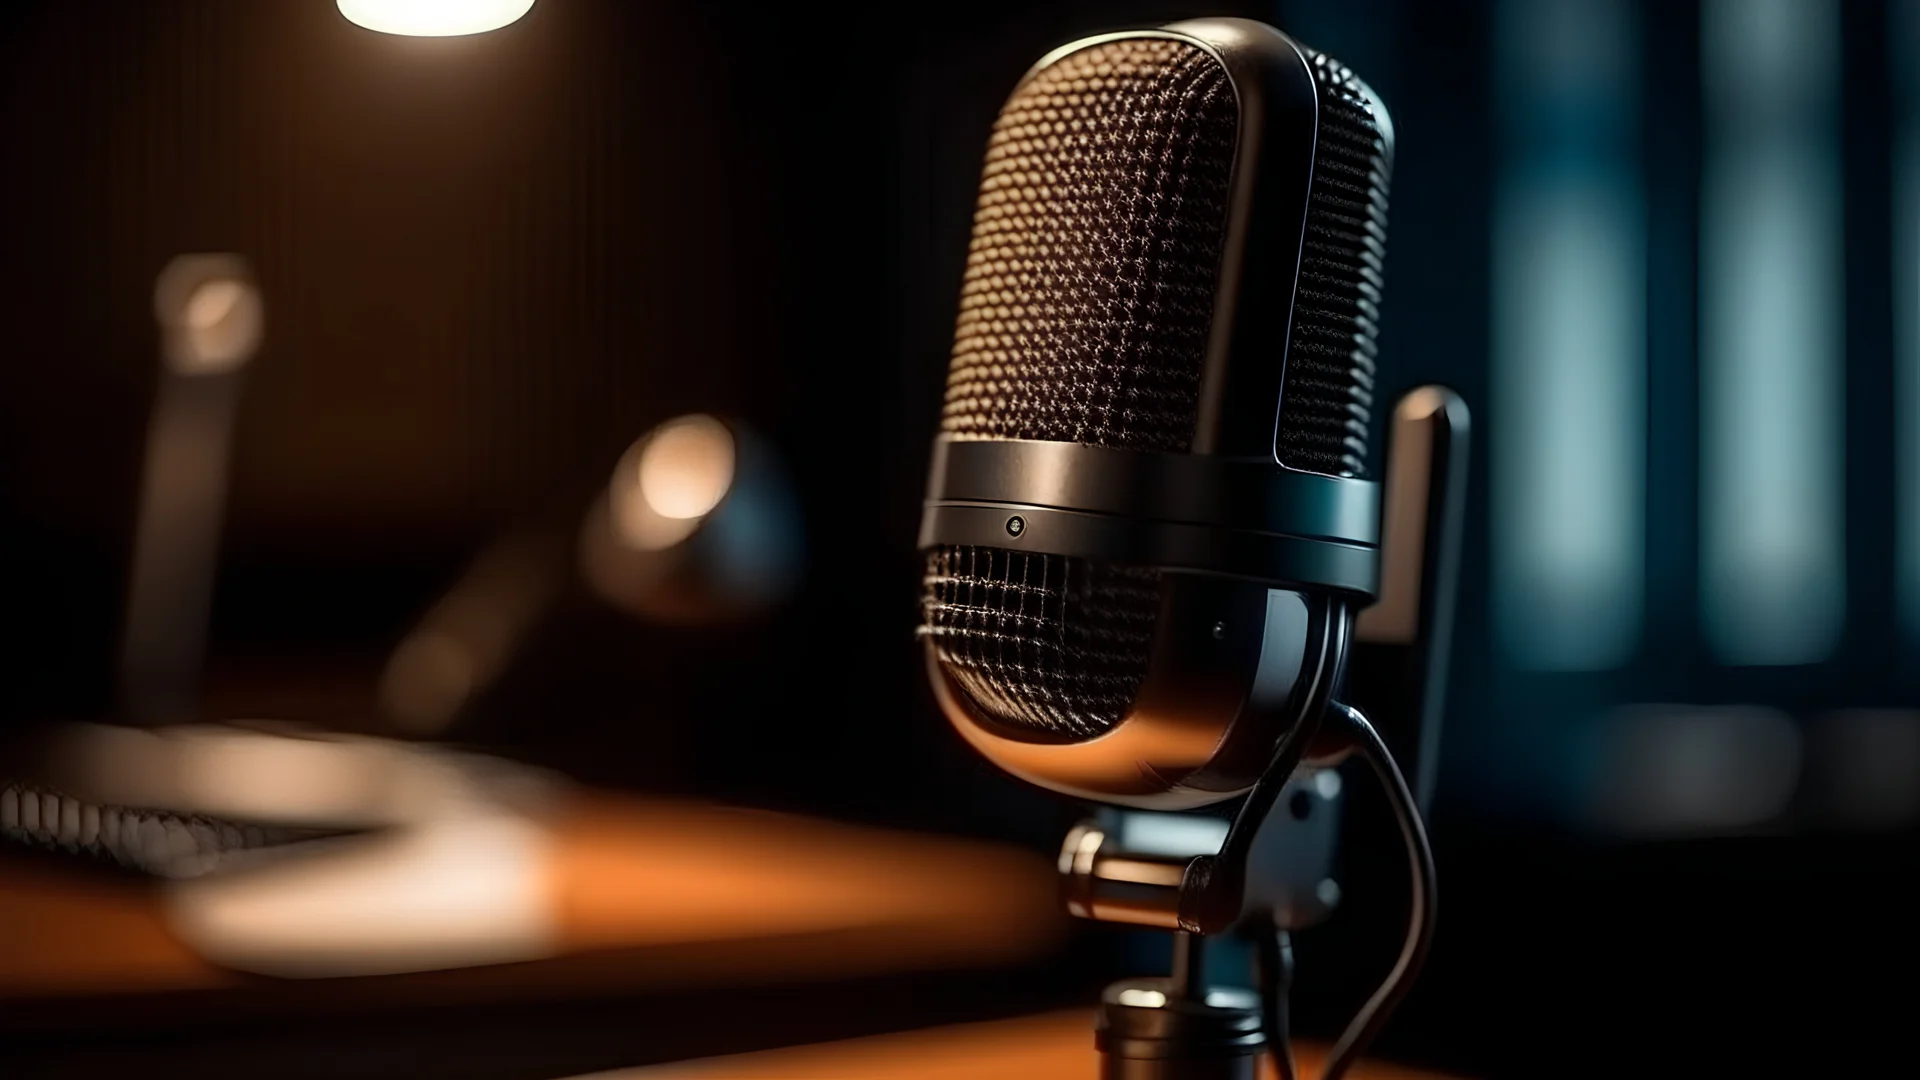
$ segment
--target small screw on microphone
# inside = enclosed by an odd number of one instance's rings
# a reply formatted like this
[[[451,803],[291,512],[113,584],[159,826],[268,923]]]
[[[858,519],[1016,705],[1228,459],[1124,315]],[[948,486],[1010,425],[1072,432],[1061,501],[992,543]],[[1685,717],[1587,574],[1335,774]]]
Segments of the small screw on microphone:
[[[1007,532],[1010,536],[1017,537],[1021,535],[1024,531],[1026,524],[1023,518],[1016,515],[1008,519],[1005,526]]]
[[[1226,625],[1223,620],[1214,624],[1211,631],[1212,637],[1216,640],[1220,640],[1224,639],[1226,632]]]

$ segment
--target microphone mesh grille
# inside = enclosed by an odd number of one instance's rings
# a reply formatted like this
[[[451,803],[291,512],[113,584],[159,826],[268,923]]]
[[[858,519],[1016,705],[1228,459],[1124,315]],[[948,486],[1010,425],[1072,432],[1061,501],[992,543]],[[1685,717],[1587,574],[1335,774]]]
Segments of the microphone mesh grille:
[[[1149,568],[979,546],[947,546],[929,550],[923,583],[921,632],[932,637],[944,669],[983,714],[1012,727],[1058,737],[1087,738],[1103,733],[1127,715],[1144,676],[1158,613],[1159,571]]]
[[[993,128],[976,211],[941,427],[959,438],[1050,440],[1184,453],[1195,430],[1201,370],[1212,311],[1237,128],[1237,106],[1224,70],[1213,56],[1189,44],[1160,39],[1130,39],[1083,49],[1048,66],[1014,92]]]
[[[1322,473],[1364,475],[1373,396],[1377,334],[1384,264],[1390,161],[1378,119],[1363,85],[1348,68],[1325,55],[1307,50],[1320,98],[1317,144],[1277,435],[1276,457],[1291,468]]]
[[[1119,39],[1074,52],[1034,74],[1006,103],[993,129],[976,211],[941,427],[957,438],[1047,440],[1180,453],[1190,448],[1229,196],[1239,110],[1226,72],[1212,55],[1183,41]],[[1084,738],[1104,733],[1127,714],[1146,670],[1159,601],[1157,570],[989,548],[945,547],[927,552],[921,623],[947,673],[988,717],[1010,726],[1053,737]]]

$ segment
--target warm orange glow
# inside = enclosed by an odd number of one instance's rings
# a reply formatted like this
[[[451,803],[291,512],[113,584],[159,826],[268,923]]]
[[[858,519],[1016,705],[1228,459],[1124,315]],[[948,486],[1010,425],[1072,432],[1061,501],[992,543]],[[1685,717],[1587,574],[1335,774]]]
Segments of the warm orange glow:
[[[533,793],[529,777],[491,770],[464,779],[457,755],[368,740],[329,743],[236,734],[227,746],[200,745],[202,761],[150,756],[148,771],[182,777],[176,786],[155,775],[140,796],[187,795],[215,786],[232,787],[228,798],[171,798],[172,805],[265,809],[270,788],[290,792],[276,819],[336,822],[359,815],[314,796],[330,790],[383,814],[395,827],[236,856],[213,873],[162,887],[0,856],[0,997],[127,989],[192,989],[226,984],[224,968],[294,977],[361,975],[602,955],[626,958],[598,969],[562,964],[541,976],[524,966],[472,984],[509,998],[527,991],[530,975],[551,986],[586,977],[622,987],[683,988],[694,985],[997,965],[1035,957],[1056,944],[1067,923],[1048,862],[1025,850],[754,811],[555,788]],[[413,1002],[455,984],[401,982],[380,993]],[[140,731],[151,749],[174,741]],[[308,770],[293,768],[295,756],[317,756]]]
[[[586,792],[555,820],[553,898],[561,944],[575,951],[720,940],[753,940],[764,944],[755,961],[763,969],[817,977],[827,972],[903,970],[949,964],[973,967],[1036,955],[1053,944],[1067,923],[1049,861],[1025,851],[766,812]]]
[[[88,872],[92,868],[41,860],[9,860],[0,872],[0,999],[19,999],[216,989],[237,983],[240,977],[201,956],[172,933],[151,889],[125,879]]]
[[[460,36],[495,30],[517,21],[531,9],[535,0],[337,0],[338,9],[351,22],[374,31],[407,36]]]
[[[265,856],[235,875],[215,875],[173,884],[165,899],[171,929],[204,956],[233,968],[295,978],[398,973],[546,958],[554,954],[554,918],[547,900],[548,831],[536,820],[478,803],[419,825],[311,845],[296,858]]]
[[[1002,1020],[941,1027],[716,1058],[596,1073],[573,1080],[893,1080],[902,1076],[923,1080],[1094,1080],[1100,1070],[1094,1045],[1092,1012],[1068,1011]],[[1348,1075],[1355,1080],[1442,1080],[1440,1075],[1380,1062],[1362,1061]],[[1324,1061],[1325,1046],[1310,1042],[1296,1045],[1299,1075],[1318,1076]],[[1259,1062],[1261,1080],[1272,1080],[1277,1075],[1270,1058]]]

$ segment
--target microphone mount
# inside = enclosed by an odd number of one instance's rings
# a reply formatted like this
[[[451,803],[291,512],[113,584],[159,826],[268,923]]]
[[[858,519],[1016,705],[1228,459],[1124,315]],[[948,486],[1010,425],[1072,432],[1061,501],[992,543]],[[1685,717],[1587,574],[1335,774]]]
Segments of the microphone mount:
[[[1040,440],[973,440],[944,435],[935,440],[918,546],[974,545],[1134,564],[1342,593],[1361,605],[1374,598],[1379,581],[1380,489],[1373,481],[1296,471],[1275,461],[1131,450]]]
[[[1337,767],[1353,755],[1367,760],[1384,788],[1408,852],[1412,902],[1405,944],[1392,972],[1358,1013],[1328,1057],[1325,1080],[1337,1080],[1362,1053],[1406,992],[1431,946],[1435,868],[1421,813],[1431,797],[1438,724],[1444,697],[1464,495],[1468,415],[1458,396],[1441,387],[1421,387],[1404,396],[1395,409],[1385,503],[1386,565],[1380,568],[1381,514],[1338,513],[1353,486],[1317,488],[1326,497],[1316,503],[1297,472],[1269,483],[1274,503],[1237,502],[1238,516],[1226,516],[1217,495],[1237,475],[1219,459],[1182,458],[1206,463],[1195,470],[1184,493],[1167,455],[1132,455],[1131,474],[1158,483],[1121,484],[1129,464],[1098,450],[1113,471],[1076,489],[992,471],[1015,462],[1066,458],[1092,448],[1019,449],[1036,444],[945,443],[935,452],[935,483],[921,537],[949,526],[935,515],[949,494],[1016,491],[1034,502],[1077,500],[1080,510],[1161,520],[1210,506],[1211,521],[1241,528],[1277,506],[1323,526],[1305,541],[1339,547],[1365,537],[1385,588],[1369,618],[1336,617],[1338,657],[1351,653],[1365,684],[1348,687],[1362,707],[1332,699],[1346,671],[1326,668],[1309,688],[1299,727],[1278,747],[1271,766],[1227,818],[1203,813],[1161,813],[1104,807],[1069,833],[1057,861],[1068,908],[1077,917],[1172,930],[1175,943],[1175,978],[1116,982],[1103,997],[1097,1032],[1106,1076],[1252,1076],[1252,1061],[1264,1048],[1272,1053],[1285,1079],[1295,1077],[1285,1016],[1292,974],[1290,934],[1323,921],[1340,901],[1334,874],[1341,787]],[[1263,994],[1237,996],[1205,985],[1201,937],[1230,931],[1259,939]],[[1376,707],[1395,721],[1383,734],[1363,709]],[[1394,757],[1409,762],[1412,785]]]

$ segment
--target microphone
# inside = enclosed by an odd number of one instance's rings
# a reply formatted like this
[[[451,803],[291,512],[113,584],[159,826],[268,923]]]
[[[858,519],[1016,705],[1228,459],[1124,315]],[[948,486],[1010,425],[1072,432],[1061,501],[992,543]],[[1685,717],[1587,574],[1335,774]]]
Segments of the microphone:
[[[1394,126],[1382,101],[1350,68],[1262,23],[1222,17],[1098,35],[1057,48],[1027,72],[999,112],[988,143],[919,539],[924,561],[918,630],[934,695],[954,730],[1000,768],[1035,785],[1114,808],[1071,832],[1059,858],[1070,910],[1087,917],[1176,930],[1173,978],[1117,982],[1103,997],[1098,1038],[1106,1077],[1249,1076],[1263,1044],[1291,1078],[1283,1000],[1291,968],[1287,929],[1311,920],[1271,905],[1274,884],[1247,882],[1256,839],[1296,770],[1332,767],[1356,751],[1375,766],[1398,816],[1414,879],[1413,916],[1400,962],[1328,1057],[1328,1078],[1348,1069],[1411,983],[1431,940],[1432,861],[1417,803],[1384,740],[1361,711],[1340,700],[1358,612],[1377,598],[1381,574],[1381,492],[1368,471]],[[1437,507],[1454,507],[1464,415],[1449,392],[1426,387],[1437,398],[1396,420],[1395,443],[1428,470],[1404,479]],[[1264,1001],[1207,987],[1199,936],[1247,926],[1257,914],[1272,932],[1262,957]],[[1425,549],[1410,556],[1449,582],[1457,513],[1430,529],[1397,529]],[[1422,629],[1445,607],[1421,574],[1394,574]],[[1398,670],[1436,677],[1445,643],[1412,652],[1398,634]],[[1240,799],[1229,823],[1194,814],[1191,829],[1167,814]],[[1310,871],[1332,850],[1316,828],[1293,863]],[[1293,806],[1332,801],[1338,784],[1294,786]]]
[[[1184,809],[1240,796],[1279,763],[1289,772],[1306,751],[1345,664],[1354,611],[1372,598],[1378,573],[1379,493],[1366,474],[1393,130],[1383,103],[1346,67],[1255,21],[1211,19],[1088,38],[1053,52],[1028,73],[1002,109],[989,142],[920,539],[925,556],[920,628],[935,692],[948,719],[973,746],[1010,773],[1068,795],[1140,808]]]

